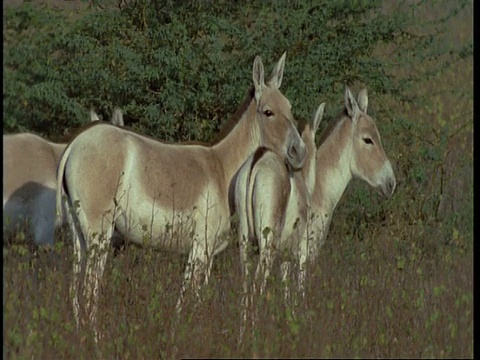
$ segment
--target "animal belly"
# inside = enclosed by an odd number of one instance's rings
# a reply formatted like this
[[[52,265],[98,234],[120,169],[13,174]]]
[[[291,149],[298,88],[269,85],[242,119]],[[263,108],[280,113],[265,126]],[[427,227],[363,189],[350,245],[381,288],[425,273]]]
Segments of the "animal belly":
[[[193,237],[195,229],[195,224],[192,220],[192,214],[179,213],[177,214],[161,212],[154,214],[150,213],[149,215],[132,214],[124,215],[119,217],[116,222],[116,229],[130,241],[142,246],[152,247],[168,251],[183,253],[188,253],[192,245]]]
[[[229,231],[229,223],[227,218],[221,220],[211,221],[206,225],[200,213],[196,211],[185,211],[180,213],[158,213],[154,216],[146,217],[119,217],[116,222],[116,229],[130,241],[142,246],[154,247],[163,250],[184,254],[188,254],[193,245],[194,239],[198,240],[201,247],[208,249],[208,253],[214,255],[224,250],[228,245],[226,233]]]
[[[204,194],[187,209],[175,210],[159,202],[153,202],[139,196],[130,195],[130,203],[126,202],[120,205],[121,211],[115,222],[116,228],[129,240],[143,246],[150,246],[164,250],[187,254],[192,248],[194,241],[202,248],[206,249],[209,254],[214,254],[224,249],[227,245],[225,241],[225,233],[230,227],[228,206],[217,197],[208,193]]]

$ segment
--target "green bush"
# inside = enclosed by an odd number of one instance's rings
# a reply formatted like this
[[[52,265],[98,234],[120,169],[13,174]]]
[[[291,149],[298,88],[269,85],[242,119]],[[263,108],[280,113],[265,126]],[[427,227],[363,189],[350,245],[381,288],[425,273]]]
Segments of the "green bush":
[[[457,49],[447,48],[432,34],[413,36],[411,29],[419,20],[411,14],[425,4],[407,5],[402,3],[385,13],[381,1],[327,1],[309,2],[267,1],[231,2],[139,0],[116,4],[95,2],[104,8],[89,11],[75,22],[54,10],[38,9],[27,3],[21,7],[7,10],[5,23],[4,132],[31,130],[49,136],[82,123],[86,117],[85,109],[93,106],[106,117],[116,105],[124,110],[127,124],[147,134],[166,140],[210,140],[212,135],[240,103],[251,81],[251,67],[254,56],[260,54],[270,68],[284,50],[288,50],[284,92],[292,100],[297,118],[309,118],[319,101],[328,101],[330,113],[336,112],[341,101],[344,85],[361,83],[367,86],[371,94],[388,94],[399,100],[408,100],[411,84],[420,78],[414,73],[398,82],[395,77],[395,67],[405,68],[444,54],[453,54],[458,58],[472,55],[472,45]],[[374,55],[376,47],[394,45],[398,50],[388,56]],[[435,21],[437,29],[446,23],[446,18]],[[457,2],[454,10],[461,9],[467,2]]]

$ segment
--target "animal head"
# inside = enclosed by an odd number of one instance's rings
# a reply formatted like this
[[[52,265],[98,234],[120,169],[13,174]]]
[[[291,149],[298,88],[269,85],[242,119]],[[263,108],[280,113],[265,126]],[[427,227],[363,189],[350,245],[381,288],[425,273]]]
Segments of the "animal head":
[[[264,68],[260,57],[256,56],[253,66],[253,79],[255,90],[256,112],[256,120],[260,130],[261,145],[267,147],[280,154],[285,160],[287,164],[291,169],[296,170],[302,168],[307,154],[306,147],[297,129],[296,122],[291,111],[291,105],[287,98],[279,91],[282,80],[286,54],[285,52],[275,66],[269,79],[265,84],[264,78]]]
[[[388,197],[392,195],[396,186],[396,181],[392,166],[383,148],[380,135],[377,127],[373,119],[367,114],[368,102],[368,97],[366,89],[361,90],[356,101],[348,86],[345,91],[345,103],[346,111],[352,123],[352,155],[350,167],[353,175],[364,180],[373,187],[378,189],[383,195]]]

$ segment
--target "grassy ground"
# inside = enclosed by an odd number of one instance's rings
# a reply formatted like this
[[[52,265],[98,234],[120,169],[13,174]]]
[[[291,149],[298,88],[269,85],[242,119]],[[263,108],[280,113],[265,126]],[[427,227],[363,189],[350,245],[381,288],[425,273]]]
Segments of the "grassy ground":
[[[353,181],[337,209],[326,244],[308,282],[306,302],[300,305],[295,319],[286,316],[279,279],[273,276],[267,295],[258,304],[260,315],[257,332],[248,336],[243,350],[237,349],[236,341],[239,329],[241,284],[238,252],[234,245],[215,259],[211,282],[203,289],[203,303],[189,302],[180,321],[175,339],[170,334],[175,304],[183,275],[184,257],[129,246],[108,261],[101,298],[99,321],[105,338],[97,349],[86,330],[77,331],[68,292],[71,269],[71,246],[60,243],[54,251],[32,250],[12,239],[4,239],[3,256],[4,357],[11,359],[108,358],[141,359],[184,357],[473,357],[473,57],[453,66],[447,73],[417,87],[419,94],[431,94],[428,106],[416,108],[371,98],[372,106],[390,106],[403,112],[405,117],[425,124],[425,132],[409,134],[407,128],[398,127],[409,143],[399,143],[393,138],[384,138],[385,147],[394,165],[399,187],[391,200],[383,200],[359,181]],[[472,38],[472,13],[467,12],[453,23],[449,41],[466,41]]]

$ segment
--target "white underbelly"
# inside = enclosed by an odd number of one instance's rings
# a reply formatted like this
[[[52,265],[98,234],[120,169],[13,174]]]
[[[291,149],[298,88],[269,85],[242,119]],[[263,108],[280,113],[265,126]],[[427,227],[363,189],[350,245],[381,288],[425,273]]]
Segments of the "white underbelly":
[[[130,241],[142,246],[146,246],[184,254],[188,254],[195,238],[199,240],[200,244],[208,244],[209,253],[214,255],[227,247],[227,234],[230,228],[228,211],[214,211],[211,206],[206,216],[201,207],[190,210],[177,211],[162,208],[158,205],[153,206],[150,202],[149,205],[136,206],[134,211],[126,209],[121,209],[120,214],[115,222],[116,229]]]

